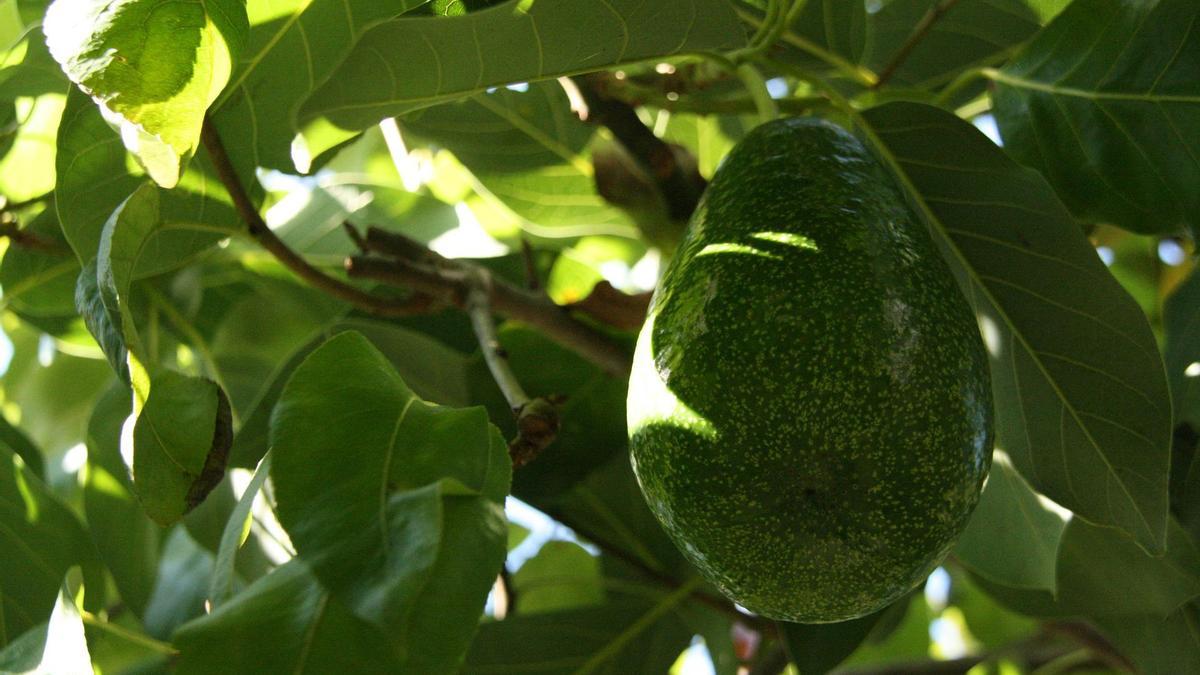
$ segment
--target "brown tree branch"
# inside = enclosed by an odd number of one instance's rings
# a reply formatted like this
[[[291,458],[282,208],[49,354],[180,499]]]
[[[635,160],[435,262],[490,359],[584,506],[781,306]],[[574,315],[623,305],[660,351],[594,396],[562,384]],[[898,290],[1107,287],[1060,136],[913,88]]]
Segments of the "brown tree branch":
[[[365,238],[370,251],[392,251],[395,257],[353,256],[347,260],[347,269],[350,276],[413,289],[442,302],[465,309],[473,275],[480,268],[472,263],[447,259],[401,235],[370,227]],[[488,296],[491,311],[528,324],[616,377],[627,378],[631,365],[631,356],[627,350],[593,327],[572,317],[568,310],[554,303],[543,294],[525,289],[501,279],[493,278]],[[411,255],[419,255],[421,259],[411,260]]]
[[[895,74],[900,67],[905,63],[919,43],[924,40],[933,27],[941,18],[958,4],[959,0],[938,0],[927,11],[915,27],[913,31],[880,72],[876,81],[872,85],[871,89],[877,89],[885,85]]]
[[[11,215],[6,213],[0,220],[0,238],[8,238],[14,246],[38,251],[49,255],[60,256],[68,255],[70,251],[56,241],[41,237],[27,230],[20,228],[17,222],[5,219]]]
[[[209,155],[219,179],[231,196],[235,209],[247,226],[250,235],[282,264],[298,276],[317,288],[333,296],[371,313],[386,316],[401,316],[428,311],[428,300],[419,296],[404,300],[390,299],[376,296],[322,272],[310,264],[278,238],[262,218],[236,173],[217,130],[210,120],[206,118],[202,130],[202,142]]]
[[[689,169],[678,161],[675,150],[642,123],[634,108],[624,101],[610,96],[604,89],[604,75],[586,75],[573,78],[587,106],[587,121],[605,126],[654,181],[667,205],[667,213],[672,220],[686,222],[695,209],[707,183],[694,168]]]

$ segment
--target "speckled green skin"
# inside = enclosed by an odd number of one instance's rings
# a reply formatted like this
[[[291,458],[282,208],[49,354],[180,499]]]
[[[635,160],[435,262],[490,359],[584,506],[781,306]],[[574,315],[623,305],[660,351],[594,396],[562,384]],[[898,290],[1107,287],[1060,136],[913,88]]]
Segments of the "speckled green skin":
[[[796,622],[837,622],[874,612],[917,586],[948,552],[977,502],[991,459],[993,434],[991,389],[986,358],[973,316],[923,224],[911,214],[890,177],[857,139],[835,125],[810,119],[786,119],[758,127],[733,150],[716,175],[656,293],[637,348],[627,405],[634,468],[649,505],[688,559],[730,598],[759,615]]]

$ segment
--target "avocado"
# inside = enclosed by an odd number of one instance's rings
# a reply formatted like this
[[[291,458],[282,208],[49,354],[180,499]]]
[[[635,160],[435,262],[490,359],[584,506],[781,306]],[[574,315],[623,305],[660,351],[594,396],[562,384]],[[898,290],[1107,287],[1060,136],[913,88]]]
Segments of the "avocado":
[[[702,575],[738,604],[764,617],[795,622],[820,623],[853,619],[880,609],[917,586],[947,554],[974,509],[992,459],[993,410],[987,361],[973,314],[924,224],[913,215],[888,173],[862,143],[840,127],[814,118],[774,120],[753,130],[730,153],[716,173],[654,295],[636,350],[627,403],[632,462],[643,494],[666,531]]]

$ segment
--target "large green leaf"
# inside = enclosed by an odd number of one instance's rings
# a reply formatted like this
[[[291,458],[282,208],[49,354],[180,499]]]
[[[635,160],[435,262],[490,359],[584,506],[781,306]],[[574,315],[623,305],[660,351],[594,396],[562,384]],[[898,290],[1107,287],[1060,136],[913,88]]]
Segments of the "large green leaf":
[[[133,165],[121,145],[120,137],[111,130],[86,95],[72,87],[58,132],[58,153],[55,162],[58,180],[55,190],[55,205],[64,235],[79,259],[85,262],[95,257],[106,220],[121,203],[144,182],[139,168]],[[165,224],[156,236],[153,255],[142,257],[135,274],[139,278],[169,270],[220,239],[238,233],[243,226],[230,205],[228,194],[213,176],[205,154],[201,153],[192,163],[176,188],[161,194],[161,216]]]
[[[1035,34],[1039,28],[1038,18],[1022,0],[963,0],[956,3],[946,3],[950,8],[942,14],[895,70],[890,84],[925,89],[939,88],[950,82],[956,74],[972,66],[989,65],[1002,61],[1012,50]],[[876,13],[870,15],[870,44],[863,61],[880,72],[890,63],[936,3],[926,0],[892,0]]]
[[[335,336],[311,354],[292,375],[276,406],[271,425],[272,468],[279,515],[299,553],[319,578],[355,615],[384,630],[408,671],[436,673],[452,671],[460,661],[488,592],[503,561],[507,531],[500,503],[508,491],[511,469],[503,442],[481,408],[453,409],[420,401],[400,378],[386,358],[360,334],[349,332]]]
[[[739,47],[745,36],[726,0],[677,0],[648,4],[637,0],[529,2],[515,0],[489,9],[455,17],[401,18],[381,24],[366,33],[330,79],[305,102],[301,115],[305,121],[324,116],[342,128],[361,129],[387,117],[476,93],[495,85],[552,78],[630,62],[701,50]]]
[[[12,424],[0,413],[0,443],[22,459],[28,469],[41,479],[45,480],[45,460],[41,451],[22,430]]]
[[[131,394],[125,386],[117,386],[110,389],[98,402],[89,423],[87,437],[88,459],[83,488],[83,503],[89,533],[110,573],[124,603],[138,616],[143,616],[152,593],[159,558],[160,528],[150,521],[135,498],[129,470],[120,454],[120,439],[122,427],[131,410]]]
[[[89,94],[121,132],[122,140],[156,182],[167,188],[177,185],[187,162],[199,146],[200,133],[206,110],[226,84],[248,29],[244,3],[234,0],[189,0],[165,3],[160,0],[55,0],[47,11],[44,26],[50,51],[72,81]]]
[[[176,526],[170,532],[161,550],[161,559],[154,585],[154,591],[141,618],[146,634],[161,640],[167,640],[178,627],[204,613],[209,579],[214,566],[213,555],[192,538],[184,527]]]
[[[177,666],[180,673],[201,675],[216,672],[244,675],[279,672],[315,675],[334,672],[372,673],[380,674],[402,672],[400,662],[388,647],[387,638],[375,628],[355,616],[321,584],[301,560],[293,560],[261,579],[210,613],[188,623],[176,632],[173,640],[181,652]]]
[[[364,32],[372,26],[424,4],[428,0],[403,0],[385,3],[371,0],[283,0],[269,3],[248,3],[250,33],[226,89],[215,104],[214,123],[228,146],[239,148],[248,164],[293,172],[292,145],[298,131],[296,115],[302,101],[332,74]]]
[[[989,356],[997,414],[998,444],[1035,489],[1089,521],[1125,531],[1147,550],[1161,552],[1165,546],[1171,409],[1162,361],[1145,316],[1107,270],[1041,176],[1017,165],[972,125],[947,112],[922,104],[894,103],[871,109],[860,117],[864,135],[897,177],[904,192],[928,226],[977,313]]]
[[[513,590],[519,601],[516,611],[524,615],[571,609],[583,606],[603,604],[604,594],[599,560],[576,543],[565,541],[550,541],[545,543],[534,557],[524,562],[512,577]]]
[[[21,121],[12,141],[12,146],[0,161],[0,193],[10,200],[23,200],[37,198],[56,187],[55,160],[55,131],[64,113],[65,100],[61,89],[31,99],[21,99],[16,106],[16,119]]]
[[[80,565],[89,589],[88,604],[91,608],[103,607],[104,570],[87,534],[77,519],[24,464],[22,460],[5,447],[0,446],[0,645],[7,644],[25,631],[46,620],[51,614],[64,576],[69,568]]]
[[[1063,514],[1045,504],[1016,471],[1007,455],[998,451],[994,457],[986,486],[970,522],[957,543],[954,552],[957,560],[978,574],[1009,587],[1055,590],[1055,573],[1059,542],[1066,524]]]
[[[1079,218],[1112,223],[1137,232],[1172,232],[1187,226],[1200,231],[1200,190],[1200,111],[1200,32],[1193,30],[1200,17],[1200,6],[1192,0],[1148,0],[1140,3],[1117,0],[1078,0],[1059,16],[1014,60],[999,72],[992,73],[996,116],[1009,153],[1043,173]]]
[[[404,128],[449,150],[479,178],[486,195],[495,197],[524,220],[531,234],[559,236],[608,233],[631,237],[637,234],[626,217],[597,194],[593,167],[587,147],[595,129],[579,120],[561,86],[557,82],[531,83],[525,92],[502,88],[459,102],[441,105],[406,116]]]

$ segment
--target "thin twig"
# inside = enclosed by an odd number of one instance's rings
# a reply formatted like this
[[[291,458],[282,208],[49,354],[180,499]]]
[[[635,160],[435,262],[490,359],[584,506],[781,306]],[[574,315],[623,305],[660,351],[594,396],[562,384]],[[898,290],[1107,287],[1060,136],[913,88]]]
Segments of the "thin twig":
[[[217,130],[207,117],[202,128],[202,140],[220,180],[229,193],[236,211],[246,224],[250,235],[282,264],[311,285],[333,296],[371,313],[386,316],[402,316],[427,311],[428,303],[421,297],[404,300],[382,298],[366,292],[320,271],[291,249],[271,230],[257,210],[236,173]]]
[[[931,6],[915,27],[913,31],[880,72],[871,89],[878,89],[887,83],[907,60],[916,47],[928,34],[936,23],[941,18],[958,4],[959,0],[940,0]]]
[[[498,341],[490,304],[492,281],[491,274],[480,268],[472,277],[465,308],[470,318],[488,368],[516,418],[518,430],[516,437],[509,442],[509,453],[515,469],[523,466],[537,457],[556,437],[560,426],[557,408],[551,400],[544,398],[531,399],[520,384],[510,366],[506,352]]]
[[[608,95],[604,90],[604,75],[589,75],[573,78],[587,105],[588,113],[587,121],[606,127],[654,182],[665,202],[668,216],[674,221],[686,222],[694,211],[707,184],[705,180],[695,169],[691,169],[678,161],[675,150],[643,124],[633,107],[621,100]]]

